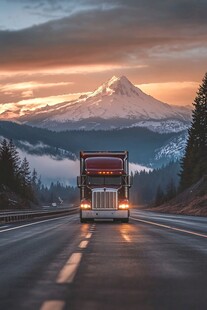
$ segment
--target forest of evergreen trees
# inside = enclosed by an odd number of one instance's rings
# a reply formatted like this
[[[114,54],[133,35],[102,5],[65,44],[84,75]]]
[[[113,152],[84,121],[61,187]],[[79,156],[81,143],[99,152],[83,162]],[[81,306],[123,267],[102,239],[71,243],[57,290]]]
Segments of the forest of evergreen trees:
[[[16,209],[32,207],[38,207],[38,205],[47,204],[51,204],[52,202],[61,203],[61,202],[68,203],[74,203],[78,198],[79,191],[72,187],[63,185],[58,182],[55,184],[53,183],[48,187],[41,183],[41,179],[34,168],[31,174],[29,163],[25,157],[22,161],[20,158],[17,150],[12,140],[8,141],[5,138],[0,145],[0,209],[5,209],[9,208]]]
[[[179,177],[178,175],[180,168],[179,160],[175,162],[170,162],[169,164],[158,169],[155,169],[149,172],[143,171],[135,173],[133,177],[133,185],[131,191],[131,199],[134,204],[138,204],[145,205],[155,203],[155,205],[158,205],[173,197],[176,194],[179,183]]]
[[[61,184],[58,180],[56,183],[52,182],[49,187],[41,183],[41,179],[40,178],[35,180],[38,180],[34,182],[33,183],[33,188],[38,201],[43,205],[50,205],[54,202],[58,204],[62,204],[66,205],[73,204],[78,204],[79,200],[79,190],[78,188],[67,185]],[[33,174],[34,176],[34,171]]]
[[[14,206],[19,207],[18,199],[19,197],[21,201],[21,205],[23,208],[29,205],[29,203],[36,203],[36,201],[32,186],[31,174],[29,164],[26,158],[21,161],[15,145],[13,144],[12,139],[8,142],[5,138],[0,145],[0,196],[1,206],[4,207]],[[13,197],[13,199],[10,198]]]
[[[192,123],[190,128],[188,132],[188,137],[187,144],[184,156],[181,162],[180,183],[180,191],[184,190],[201,179],[205,175],[207,175],[207,73],[206,73],[200,86],[193,104],[194,106],[194,110],[192,116]]]
[[[139,203],[149,203],[154,201],[153,205],[158,206],[170,200],[183,191],[187,189],[207,175],[207,73],[206,73],[200,86],[193,104],[194,108],[192,115],[192,121],[191,126],[188,131],[188,137],[184,157],[181,159],[180,164],[176,163],[172,163],[168,166],[155,170],[148,174],[142,173],[135,175],[135,183],[138,190],[137,197],[134,199]],[[156,191],[154,184],[158,184]],[[203,192],[207,193],[207,189]]]

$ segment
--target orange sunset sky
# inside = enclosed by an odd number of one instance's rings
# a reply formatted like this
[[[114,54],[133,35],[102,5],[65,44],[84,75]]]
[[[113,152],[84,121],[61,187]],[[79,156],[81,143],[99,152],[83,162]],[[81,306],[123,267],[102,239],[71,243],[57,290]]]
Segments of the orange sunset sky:
[[[21,0],[0,0],[0,118],[6,119],[24,114],[28,110],[33,110],[47,104],[51,105],[76,98],[82,94],[92,91],[114,75],[125,75],[134,84],[139,87],[145,92],[167,103],[178,105],[187,105],[191,104],[196,94],[197,89],[207,69],[207,1],[201,0],[113,0]]]

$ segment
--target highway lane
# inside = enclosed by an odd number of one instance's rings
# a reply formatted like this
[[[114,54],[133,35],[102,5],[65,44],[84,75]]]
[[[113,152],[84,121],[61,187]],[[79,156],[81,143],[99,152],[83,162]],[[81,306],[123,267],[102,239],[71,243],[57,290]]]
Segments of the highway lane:
[[[134,218],[138,217],[139,220],[155,222],[161,224],[170,226],[182,229],[186,229],[186,230],[190,229],[190,231],[194,232],[207,234],[207,218],[205,217],[193,216],[175,215],[171,214],[166,214],[154,212],[144,211],[134,209],[134,210],[131,211],[131,217]]]
[[[46,220],[30,223],[23,223],[16,225],[12,224],[0,229],[0,309],[39,309],[42,303],[47,297],[48,292],[50,292],[50,285],[55,283],[55,279],[58,273],[65,261],[82,239],[88,225],[84,226],[78,225],[78,215],[69,215],[61,218]]]
[[[206,289],[207,285],[207,233],[207,218],[157,214],[142,211],[132,210],[130,222],[126,224],[100,221],[93,223],[80,224],[77,214],[11,230],[7,230],[15,225],[0,229],[0,309],[32,309],[50,310],[85,309],[95,310],[110,309],[206,309],[207,299]],[[191,234],[191,232],[200,234],[199,235]]]

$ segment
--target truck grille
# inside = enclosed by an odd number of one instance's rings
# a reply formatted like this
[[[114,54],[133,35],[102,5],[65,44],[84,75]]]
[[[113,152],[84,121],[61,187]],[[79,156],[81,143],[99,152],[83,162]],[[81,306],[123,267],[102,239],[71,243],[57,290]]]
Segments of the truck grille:
[[[92,191],[92,208],[95,209],[117,209],[117,190],[113,189],[96,189]]]

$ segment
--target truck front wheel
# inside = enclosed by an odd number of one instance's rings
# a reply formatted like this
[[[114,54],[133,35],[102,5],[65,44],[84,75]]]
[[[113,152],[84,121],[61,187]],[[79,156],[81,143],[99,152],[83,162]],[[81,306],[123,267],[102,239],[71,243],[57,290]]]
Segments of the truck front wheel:
[[[86,219],[80,218],[80,222],[82,223],[86,223]]]
[[[124,218],[126,219],[122,219],[122,223],[128,223],[129,222],[129,218]]]

